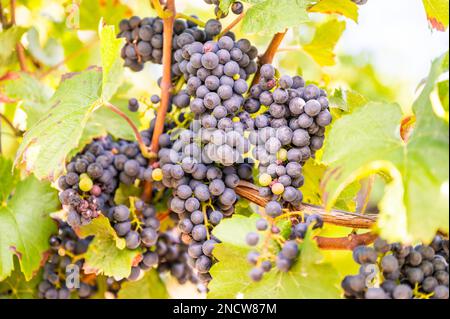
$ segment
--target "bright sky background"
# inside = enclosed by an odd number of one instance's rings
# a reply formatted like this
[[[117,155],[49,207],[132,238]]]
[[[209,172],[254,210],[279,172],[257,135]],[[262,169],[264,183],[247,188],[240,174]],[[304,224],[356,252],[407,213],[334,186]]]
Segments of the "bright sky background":
[[[428,73],[431,61],[449,49],[449,34],[448,30],[444,33],[431,30],[427,24],[425,11],[421,0],[368,0],[367,4],[360,7],[359,24],[349,22],[346,30],[338,45],[338,52],[344,52],[350,54],[369,53],[372,57],[377,70],[391,79],[401,76],[403,80],[407,80],[413,85],[417,85]]]

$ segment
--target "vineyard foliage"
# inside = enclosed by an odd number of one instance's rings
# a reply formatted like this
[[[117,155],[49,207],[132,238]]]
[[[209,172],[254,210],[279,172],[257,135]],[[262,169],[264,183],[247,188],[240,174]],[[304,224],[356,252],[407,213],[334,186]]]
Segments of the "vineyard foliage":
[[[148,62],[140,73],[124,66],[122,48],[127,41],[119,35],[119,22],[134,15],[162,17],[165,24],[170,18],[170,2],[166,10],[156,1],[78,1],[70,2],[33,0],[8,2],[0,0],[0,225],[0,298],[51,298],[50,290],[42,291],[42,280],[50,280],[47,267],[55,254],[61,260],[68,256],[82,262],[83,282],[91,291],[79,294],[79,298],[177,298],[187,289],[189,297],[205,295],[209,298],[343,298],[341,283],[344,277],[359,271],[350,251],[359,244],[371,244],[377,236],[391,243],[398,242],[407,245],[430,244],[438,233],[447,239],[447,263],[449,222],[449,53],[438,56],[429,64],[429,73],[404,100],[411,105],[398,104],[400,87],[385,84],[372,64],[357,57],[338,53],[336,48],[348,25],[359,23],[361,10],[370,10],[371,0],[365,6],[351,0],[243,0],[243,14],[232,14],[237,8],[234,0],[204,1],[217,5],[216,13],[226,15],[221,21],[224,28],[237,19],[237,25],[232,29],[237,39],[248,38],[259,50],[258,65],[272,63],[276,69],[274,76],[281,84],[281,75],[302,76],[308,85],[316,85],[328,94],[326,108],[333,117],[331,124],[321,126],[323,146],[313,150],[313,156],[302,163],[301,206],[294,200],[285,202],[283,213],[268,218],[273,234],[266,238],[261,231],[254,247],[249,246],[249,233],[254,233],[267,204],[259,189],[270,184],[275,195],[273,182],[264,186],[257,167],[236,186],[237,202],[217,204],[212,197],[197,210],[213,219],[208,205],[225,205],[217,226],[206,225],[208,240],[214,240],[213,255],[203,254],[212,264],[205,273],[207,289],[184,267],[180,277],[167,255],[151,245],[131,248],[131,238],[120,235],[116,228],[123,220],[105,212],[72,228],[77,239],[88,244],[80,255],[67,247],[65,238],[57,249],[49,239],[64,227],[70,215],[61,194],[61,175],[68,179],[68,164],[91,150],[92,142],[109,136],[104,145],[129,145],[122,141],[133,141],[142,159],[139,168],[152,167],[153,177],[118,185],[109,199],[114,202],[113,213],[121,204],[129,209],[129,219],[139,233],[152,220],[160,220],[154,228],[165,235],[163,244],[185,257],[188,249],[184,242],[170,238],[180,227],[167,191],[155,188],[150,202],[146,188],[158,185],[155,143],[151,138],[158,129],[158,115],[163,115],[165,82],[156,83],[165,70],[175,70],[162,59],[162,66]],[[449,0],[413,0],[423,3],[424,25],[429,25],[430,33],[447,32]],[[193,15],[197,24],[216,17],[213,6],[202,3],[201,9],[190,1],[176,0],[179,20]],[[272,252],[276,265],[259,279],[248,260],[255,249]],[[168,110],[164,132],[175,131],[194,116],[174,108]],[[298,252],[286,271],[282,271],[280,256],[287,251],[285,244],[297,240]],[[170,83],[175,94],[182,86],[189,98],[198,98],[198,89],[192,96],[183,79],[187,69]],[[252,80],[259,76],[242,67],[248,87],[241,100],[250,98]],[[156,210],[156,215],[140,217],[139,197]],[[311,216],[312,209],[319,213],[323,226],[302,220],[302,215]],[[135,128],[140,131],[153,147],[144,151],[141,143],[137,144]],[[145,264],[151,253],[158,253],[159,263],[151,266]],[[138,113],[130,108],[132,98],[138,98]],[[80,197],[85,201],[94,191],[91,187]],[[371,236],[366,242],[353,243],[361,236]],[[371,225],[361,228],[354,216]],[[199,285],[186,288],[182,284],[188,281]],[[296,232],[302,223],[306,226],[300,236]],[[270,83],[263,73],[261,83]],[[238,83],[238,77],[230,76],[232,83]],[[251,61],[251,52],[242,50]],[[232,176],[224,171],[224,180]],[[283,42],[277,44],[275,33]],[[234,214],[227,215],[232,205]]]

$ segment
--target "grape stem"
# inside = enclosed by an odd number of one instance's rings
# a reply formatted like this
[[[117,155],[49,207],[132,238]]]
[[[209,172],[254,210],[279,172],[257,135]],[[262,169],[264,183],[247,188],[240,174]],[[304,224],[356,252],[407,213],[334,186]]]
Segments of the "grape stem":
[[[3,120],[11,129],[17,137],[22,136],[22,134],[12,123],[4,114],[0,113],[0,120]]]
[[[112,104],[108,102],[105,102],[102,104],[120,116],[127,121],[127,122],[132,129],[134,133],[136,139],[138,143],[143,156],[147,158],[153,158],[155,154],[151,153],[145,144],[139,131],[135,124],[132,121],[127,115],[118,108]]]
[[[171,75],[172,43],[174,18],[176,14],[175,0],[168,0],[164,12],[168,12],[171,14],[165,14],[163,17],[163,23],[164,27],[163,32],[163,74],[161,84],[161,101],[160,106],[156,115],[156,119],[151,144],[151,148],[152,152],[157,153],[159,149],[159,137],[163,132],[165,119],[169,105],[171,86],[172,88]],[[144,189],[142,195],[142,199],[147,202],[151,200],[152,194],[152,183],[147,181],[144,185]],[[155,7],[160,6],[159,0],[151,0]],[[150,161],[150,166],[154,162]]]
[[[184,19],[186,20],[194,23],[200,27],[205,27],[206,23],[201,20],[185,14],[181,13],[177,13],[175,17],[176,19],[181,18],[179,19]]]
[[[316,214],[320,214],[325,223],[358,229],[370,229],[376,223],[376,218],[374,215],[353,213],[341,210],[335,210],[327,211],[322,207],[305,203],[302,203],[300,210],[291,210],[289,214],[294,215],[297,213]],[[258,187],[255,185],[248,182],[241,181],[235,190],[238,195],[264,208],[268,201],[266,198],[259,196]]]
[[[288,30],[287,28],[284,32],[279,33],[275,34],[265,52],[265,53],[258,58],[258,64],[259,66],[257,71],[252,81],[251,87],[252,86],[258,83],[260,79],[260,67],[265,64],[269,64],[272,63],[274,57],[278,50],[278,49],[282,42]]]
[[[204,219],[204,225],[206,229],[207,235],[207,240],[209,240],[210,239],[209,226],[208,218],[206,210],[206,207],[209,205],[206,203],[201,203],[202,207],[202,211]]]
[[[223,36],[228,32],[230,31],[244,18],[245,14],[246,13],[241,13],[238,17],[231,22],[227,27],[223,29],[221,33],[218,35],[218,39],[219,38]]]

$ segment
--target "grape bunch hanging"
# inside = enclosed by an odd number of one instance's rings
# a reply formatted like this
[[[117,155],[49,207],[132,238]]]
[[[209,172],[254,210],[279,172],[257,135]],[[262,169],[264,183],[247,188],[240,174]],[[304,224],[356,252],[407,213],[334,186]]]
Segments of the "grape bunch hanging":
[[[145,248],[141,261],[132,268],[129,280],[138,280],[144,271],[156,266],[160,272],[168,271],[182,283],[189,281],[206,285],[212,279],[209,271],[215,261],[212,249],[221,240],[212,234],[212,230],[222,219],[232,216],[238,198],[235,189],[241,181],[253,182],[254,159],[259,160],[261,194],[272,199],[265,208],[264,222],[271,225],[287,206],[301,203],[302,195],[299,189],[303,184],[300,166],[322,146],[324,128],[331,121],[325,92],[312,85],[306,87],[303,78],[284,76],[278,79],[272,66],[266,65],[261,68],[262,80],[249,90],[248,80],[257,72],[257,49],[246,39],[237,40],[232,32],[221,34],[222,26],[218,20],[208,20],[203,31],[194,22],[177,19],[174,24],[173,45],[172,82],[184,81],[185,85],[177,92],[172,92],[168,118],[177,117],[177,121],[168,121],[159,140],[160,150],[153,165],[143,155],[137,142],[115,140],[110,136],[94,141],[77,154],[66,167],[67,173],[59,179],[60,199],[66,211],[69,225],[75,228],[88,223],[101,214],[107,217],[119,237],[125,238],[127,249]],[[126,43],[122,50],[125,65],[134,71],[142,70],[145,62],[161,63],[163,26],[161,18],[132,18],[120,21],[118,37],[125,37]],[[115,195],[120,185],[141,185],[151,182],[155,192],[169,192],[168,207],[174,213],[172,217],[178,225],[174,231],[161,232],[155,205],[132,199],[129,206],[115,203]],[[280,269],[288,270],[298,253],[290,251],[296,243],[295,236],[285,244],[276,263]],[[305,228],[297,237],[301,239],[309,224],[321,225],[320,217],[314,216],[295,226]],[[145,145],[149,146],[155,123],[153,119],[149,129],[141,132]],[[138,99],[130,99],[128,107],[132,112],[140,109]],[[158,96],[151,96],[151,102],[156,105],[160,100]],[[264,142],[262,146],[251,138],[256,135]],[[275,131],[283,132],[281,137],[272,136]],[[239,2],[232,7],[238,12]],[[277,232],[273,224],[270,231]],[[259,230],[264,229],[260,221]],[[184,124],[176,127],[175,122]]]
[[[302,254],[299,245],[304,239],[308,230],[314,231],[323,228],[323,218],[316,214],[299,214],[292,218],[288,236],[282,234],[277,222],[283,214],[300,209],[303,199],[301,188],[304,184],[303,165],[323,147],[326,127],[333,122],[326,91],[298,76],[281,75],[271,64],[257,65],[258,50],[248,39],[237,39],[233,32],[222,32],[222,23],[213,18],[199,28],[197,17],[191,16],[188,20],[176,19],[173,26],[171,80],[173,86],[163,132],[158,138],[159,151],[150,160],[145,157],[141,146],[136,142],[105,137],[92,141],[65,166],[67,173],[59,179],[60,199],[66,212],[68,225],[59,227],[76,229],[103,215],[107,217],[117,236],[125,239],[126,248],[132,250],[141,249],[142,253],[126,280],[135,281],[143,277],[144,272],[154,268],[161,274],[169,273],[181,284],[189,282],[197,285],[198,291],[205,292],[212,277],[210,270],[217,261],[213,251],[221,241],[213,233],[215,227],[234,214],[239,197],[237,188],[244,183],[256,184],[260,195],[267,203],[260,212],[253,231],[247,234],[246,243],[253,248],[246,260],[253,266],[248,276],[254,281],[259,281],[276,266],[277,271],[288,272]],[[367,286],[367,273],[346,277],[342,283],[346,298],[409,298],[431,294],[436,298],[448,298],[448,241],[438,237],[430,246],[423,245],[407,249],[399,244],[371,247],[357,247],[354,259],[363,266],[380,264],[384,278],[380,287]],[[162,19],[133,17],[120,21],[118,37],[126,39],[121,54],[125,66],[136,72],[143,71],[146,62],[162,64],[164,27]],[[58,267],[52,260],[62,257],[49,258],[49,272],[41,286],[40,298],[66,298],[70,291],[54,279]],[[144,187],[144,183],[152,186],[153,203],[132,197],[127,204],[116,203],[116,194],[121,185]],[[161,228],[161,214],[155,205],[166,200],[172,226]],[[155,125],[154,118],[148,128],[140,133],[146,147],[150,147]],[[115,298],[123,281],[107,278],[108,294]],[[142,110],[140,102],[134,98],[129,100],[128,107],[133,113]],[[234,2],[230,8],[233,13],[242,14],[242,2]],[[204,1],[215,6],[217,19],[227,14],[220,11],[217,1]],[[85,284],[85,291],[79,297],[86,298],[97,288]],[[160,96],[154,95],[149,99],[154,106],[160,103]],[[260,79],[251,88],[249,84],[259,70]],[[420,262],[414,259],[417,254],[421,255]],[[81,257],[77,262],[81,267],[83,262]]]
[[[346,276],[342,281],[345,297],[352,299],[405,299],[422,298],[449,299],[449,241],[438,234],[429,245],[420,244],[415,246],[409,246],[396,243],[390,244],[381,239],[377,239],[373,247],[359,246],[353,250],[353,258],[360,266],[359,274]]]

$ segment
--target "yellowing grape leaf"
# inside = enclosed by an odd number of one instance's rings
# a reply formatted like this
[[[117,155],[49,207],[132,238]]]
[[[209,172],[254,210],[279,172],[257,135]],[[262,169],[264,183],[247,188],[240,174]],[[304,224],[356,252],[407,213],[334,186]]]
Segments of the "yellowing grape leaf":
[[[249,218],[239,215],[235,215],[230,219],[226,219],[214,229],[214,235],[220,239],[222,243],[217,245],[214,250],[214,255],[219,261],[212,267],[211,272],[213,279],[208,286],[210,290],[208,294],[208,298],[267,298],[271,299],[288,298],[340,298],[340,279],[336,271],[331,264],[324,262],[320,251],[312,237],[311,231],[309,231],[304,241],[299,245],[300,253],[299,258],[288,273],[280,272],[274,268],[268,273],[266,273],[261,281],[256,283],[251,281],[248,274],[252,267],[246,260],[246,256],[253,249],[245,244],[245,238],[248,232],[255,231],[255,222],[259,215],[253,215]]]
[[[165,299],[169,298],[169,295],[164,284],[161,279],[156,269],[151,269],[153,270],[146,271],[144,277],[137,281],[127,281],[123,283],[120,290],[118,294],[118,299]]]
[[[263,1],[258,1],[258,3],[249,8],[244,18],[242,27],[244,32],[249,33],[263,32],[272,34],[278,32],[282,32],[287,28],[297,26],[309,20],[306,10],[309,2],[308,0],[267,0]]]
[[[406,142],[400,137],[400,127],[402,116],[400,107],[394,104],[378,103],[371,103],[344,117],[335,122],[328,135],[322,160],[330,167],[324,188],[326,192],[327,207],[331,208],[339,193],[350,183],[360,178],[379,172],[388,176],[384,197],[379,204],[380,214],[378,225],[383,238],[392,241],[411,241],[415,240],[430,241],[439,229],[448,232],[449,226],[448,188],[449,178],[449,143],[448,122],[436,116],[431,105],[430,95],[434,88],[439,75],[449,69],[444,63],[448,57],[448,53],[434,61],[425,86],[413,106],[416,122],[413,132]]]
[[[337,19],[333,19],[322,24],[317,28],[314,37],[310,43],[303,46],[304,51],[305,51],[321,66],[331,66],[335,64],[335,53],[333,52],[336,45],[344,30],[346,25],[345,21],[338,21]]]
[[[30,280],[39,268],[44,252],[49,249],[48,239],[50,235],[54,233],[56,229],[56,225],[49,214],[57,210],[59,206],[56,190],[52,189],[49,183],[39,181],[34,176],[31,176],[18,183],[12,196],[7,202],[6,206],[0,207],[0,281],[9,276],[14,268],[14,264],[13,259],[14,255],[18,256],[21,270],[24,274],[26,280]]]
[[[76,148],[82,139],[84,130],[92,113],[107,100],[111,98],[117,89],[122,68],[117,62],[119,58],[118,49],[121,41],[114,38],[114,27],[103,27],[100,31],[102,63],[103,61],[103,69],[95,68],[79,73],[72,73],[64,76],[63,80],[51,99],[46,104],[47,111],[34,126],[27,131],[17,153],[15,164],[24,166],[27,171],[33,171],[38,178],[45,178],[53,180],[63,171],[64,165],[70,151]]]
[[[308,12],[313,12],[329,14],[337,14],[342,15],[356,22],[358,21],[358,6],[353,1],[349,0],[320,0],[319,2],[308,8]]]
[[[101,83],[101,71],[98,69],[92,69],[82,73],[66,75],[49,103],[51,107],[37,123],[27,131],[17,153],[16,160],[16,164],[24,164],[27,171],[33,171],[38,178],[55,179],[63,170],[67,155],[71,150],[77,146],[82,133],[91,112],[99,105],[98,100],[100,95]]]
[[[90,244],[87,252],[85,258],[84,270],[88,273],[95,273],[113,277],[118,280],[128,277],[130,273],[133,262],[137,256],[141,253],[140,250],[130,250],[125,247],[125,239],[118,237],[115,231],[110,224],[109,220],[105,216],[101,215],[90,223],[81,227],[77,230],[77,234],[83,238],[91,236],[95,236]]]
[[[427,18],[433,28],[440,31],[444,32],[447,28],[449,23],[449,0],[423,0],[423,4],[426,12]]]

